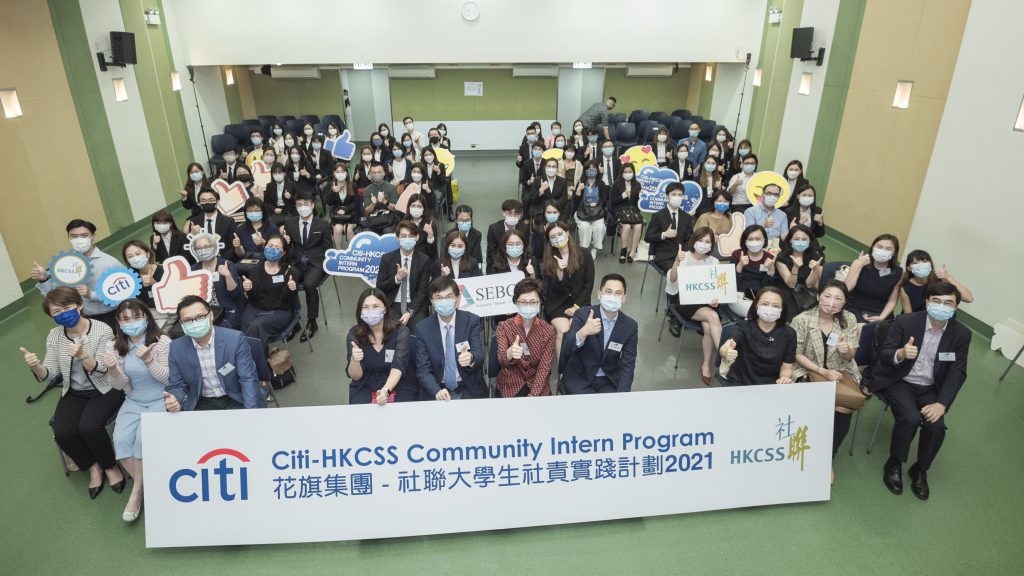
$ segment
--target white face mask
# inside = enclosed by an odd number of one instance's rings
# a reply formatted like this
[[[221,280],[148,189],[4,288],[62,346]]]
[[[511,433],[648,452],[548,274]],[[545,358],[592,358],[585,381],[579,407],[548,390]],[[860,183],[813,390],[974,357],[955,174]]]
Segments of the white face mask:
[[[886,249],[875,248],[872,252],[873,259],[878,262],[884,263],[890,261],[893,255],[893,251]]]
[[[764,246],[764,241],[748,241],[746,244],[747,251],[756,253],[760,251]]]
[[[711,243],[707,242],[695,242],[694,247],[695,251],[699,254],[706,254],[710,252],[712,247]]]
[[[84,253],[90,250],[92,246],[92,240],[89,238],[73,238],[69,240],[72,247],[75,251],[80,253]]]
[[[301,206],[297,206],[296,209],[297,213],[303,218],[309,217],[313,212],[313,207],[306,205]]]
[[[292,162],[294,163],[298,163],[300,160],[300,156],[298,155],[291,155],[290,157]]]
[[[791,170],[787,172],[788,178],[790,180],[795,180],[801,175],[800,171],[796,170]]]
[[[667,141],[667,136],[663,134],[659,134],[657,137],[658,142],[659,142],[663,143]]]
[[[633,173],[623,173],[622,176],[623,180],[627,182],[631,181],[633,179],[634,175]]]
[[[775,322],[781,317],[782,309],[768,306],[759,305],[757,308],[757,314],[760,319],[766,322]]]
[[[347,173],[345,172],[335,172],[335,179],[339,181],[343,181],[347,178]]]
[[[368,154],[365,154],[361,156],[361,157],[364,162],[370,162],[371,158],[372,160],[372,155]]]
[[[275,182],[280,183],[284,181],[285,177],[286,176],[282,173],[276,173],[272,175],[272,177]]]
[[[413,218],[417,219],[423,216],[424,209],[420,207],[409,207],[409,215]]]
[[[409,133],[413,132],[415,127],[414,123],[408,123],[404,125]]]
[[[412,180],[416,183],[419,183],[422,179],[422,174],[418,172],[413,172],[411,175]]]
[[[519,216],[507,216],[503,219],[507,227],[512,227],[516,226],[519,222]]]
[[[305,128],[304,133],[306,136],[310,136],[313,134],[313,130],[311,129],[306,129]]]
[[[724,134],[721,134],[716,137],[716,141],[720,143],[724,143],[725,142],[727,138]]]
[[[800,205],[804,207],[808,207],[814,204],[814,200],[815,200],[813,196],[799,196],[798,199]]]
[[[154,226],[154,230],[161,235],[169,232],[171,225],[168,223],[155,223]]]
[[[557,168],[550,168],[550,167],[545,169],[545,173],[547,177],[552,178],[556,176],[557,172]]]
[[[423,159],[428,164],[432,164],[434,160],[434,156],[430,155],[425,155]]]
[[[294,146],[294,140],[292,140],[288,139],[290,140],[285,140],[285,146],[290,148],[290,147]]]
[[[568,160],[570,160],[574,159],[575,153],[573,152],[566,152],[565,154],[565,158]]]

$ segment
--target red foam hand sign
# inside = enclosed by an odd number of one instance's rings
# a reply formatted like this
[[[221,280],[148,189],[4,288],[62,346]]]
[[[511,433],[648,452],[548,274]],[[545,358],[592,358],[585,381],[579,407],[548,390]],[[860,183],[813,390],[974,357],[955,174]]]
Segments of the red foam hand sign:
[[[251,196],[244,186],[240,181],[236,181],[230,184],[226,181],[221,179],[216,179],[211,185],[212,189],[218,193],[220,197],[218,208],[223,214],[228,215],[232,214],[243,208],[245,201]]]
[[[184,257],[176,256],[166,259],[163,265],[164,271],[162,279],[153,285],[152,292],[156,311],[163,313],[174,313],[178,304],[184,296],[193,295],[200,296],[205,300],[209,301],[213,283],[213,273],[203,269],[192,271],[188,262]]]

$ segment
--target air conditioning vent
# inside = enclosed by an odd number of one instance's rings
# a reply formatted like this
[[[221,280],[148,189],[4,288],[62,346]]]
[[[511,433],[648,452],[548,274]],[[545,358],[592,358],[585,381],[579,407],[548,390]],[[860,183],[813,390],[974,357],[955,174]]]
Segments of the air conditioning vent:
[[[626,77],[667,77],[672,76],[677,67],[671,63],[667,65],[635,65],[627,66],[626,73]]]
[[[434,79],[436,76],[434,68],[429,66],[420,66],[416,67],[388,67],[389,78],[408,79]]]

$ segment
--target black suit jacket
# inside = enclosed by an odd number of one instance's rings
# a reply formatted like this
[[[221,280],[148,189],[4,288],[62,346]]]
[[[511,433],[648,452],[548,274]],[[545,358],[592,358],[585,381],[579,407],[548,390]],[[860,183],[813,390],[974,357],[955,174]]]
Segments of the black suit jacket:
[[[530,186],[529,180],[537,176],[538,172],[535,168],[535,164],[532,157],[528,158],[525,157],[520,168],[519,179],[520,184],[524,186]],[[543,176],[544,158],[539,159],[539,172]]]
[[[484,261],[482,255],[482,250],[481,246],[482,234],[475,227],[471,227],[470,231],[467,234],[468,243],[466,249],[466,254],[473,257],[478,263],[482,264]]]
[[[677,235],[673,238],[662,239],[661,234],[672,227],[672,220],[667,207],[660,210],[653,215],[647,229],[645,239],[653,249],[655,263],[663,270],[667,271],[676,257],[679,246],[687,243],[693,231],[695,220],[691,215],[678,209],[678,224]]]
[[[311,151],[307,157],[307,163],[311,168],[312,180],[315,181],[318,174],[324,180],[331,178],[335,164],[335,159],[331,153],[321,149],[317,161],[314,160],[314,153]]]
[[[612,174],[609,181],[612,185],[621,174],[622,170],[622,164],[618,157],[613,154],[611,158]],[[605,157],[601,153],[597,158],[599,165],[599,172],[597,178],[603,182],[604,182]]]
[[[174,256],[184,256],[190,263],[194,263],[195,259],[185,246],[189,241],[185,233],[179,230],[172,229],[170,233],[169,247],[163,240],[162,237],[160,242],[153,245],[151,236],[151,246],[155,253],[155,258],[156,262],[163,262],[168,258]]]
[[[633,380],[637,354],[638,328],[637,322],[620,311],[614,324],[608,343],[608,347],[604,347],[604,330],[598,334],[584,338],[582,346],[578,348],[576,344],[576,335],[580,328],[584,325],[592,311],[596,319],[601,317],[600,306],[584,306],[575,312],[569,331],[563,336],[559,365],[559,369],[566,389],[571,393],[578,393],[593,382],[599,369],[603,370],[605,376],[615,384],[618,392],[630,392]]]
[[[281,196],[288,195],[283,199],[284,205],[284,215],[290,216],[295,214],[295,198],[297,191],[296,184],[287,177],[281,185]],[[264,200],[271,214],[275,214],[275,209],[278,208],[278,190],[279,184],[272,179],[267,185],[264,191]]]
[[[865,379],[864,385],[872,392],[880,391],[904,379],[919,359],[907,359],[897,364],[894,358],[897,350],[902,348],[912,336],[916,345],[920,348],[923,344],[926,325],[928,319],[926,311],[897,316],[888,332],[886,339],[875,362],[871,378]],[[968,352],[973,332],[955,319],[949,320],[939,342],[934,363],[933,380],[939,400],[948,410],[966,379]],[[952,360],[943,360],[946,354],[953,354]]]
[[[218,169],[218,172],[222,171],[227,174],[224,179],[229,183],[233,183],[236,179],[235,173],[235,169],[240,166],[244,165],[244,156],[240,155],[238,159],[233,165],[224,164],[222,168]]]
[[[429,282],[432,262],[426,255],[418,251],[413,251],[410,262],[409,285],[409,299],[408,310],[413,312],[413,315],[425,313],[428,299],[427,290]],[[384,254],[381,258],[375,286],[386,295],[386,303],[390,306],[398,295],[400,286],[395,280],[397,268],[401,263],[400,249]]]
[[[302,243],[300,219],[297,215],[287,219],[284,226],[290,240],[289,245],[289,260],[294,264],[300,264],[304,255],[310,264],[318,268],[322,267],[325,257],[326,250],[332,247],[332,230],[327,221],[316,217],[312,217],[306,242]]]
[[[505,259],[505,249],[501,242],[506,232],[504,220],[500,220],[488,226],[487,237],[487,246],[488,251],[485,266],[485,273],[490,274],[494,269],[494,262]],[[523,235],[527,240],[524,246],[524,256],[529,250],[528,241],[530,236],[529,225],[527,221],[521,221],[515,226]]]
[[[569,198],[567,184],[565,178],[558,176],[555,177],[554,184],[541,196],[540,189],[542,183],[547,181],[546,176],[542,174],[540,178],[536,178],[532,186],[525,192],[523,201],[526,212],[532,216],[541,213],[544,202],[550,199],[556,201],[559,206],[560,213],[564,215],[569,213]],[[529,166],[532,170],[532,161]]]
[[[219,251],[222,258],[235,262],[239,260],[232,245],[233,236],[237,226],[233,218],[226,216],[218,211],[215,213],[214,232],[220,236],[220,241],[225,246]],[[190,217],[189,221],[194,223],[205,230],[207,216],[204,212],[197,215]]]

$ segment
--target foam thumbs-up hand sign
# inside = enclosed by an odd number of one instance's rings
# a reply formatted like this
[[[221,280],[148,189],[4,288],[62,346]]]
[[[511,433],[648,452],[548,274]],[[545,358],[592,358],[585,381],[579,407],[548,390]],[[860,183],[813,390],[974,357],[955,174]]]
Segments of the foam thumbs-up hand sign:
[[[468,344],[463,344],[458,357],[458,362],[460,366],[465,367],[469,367],[472,362],[472,355]]]
[[[167,412],[175,413],[181,410],[180,404],[177,399],[174,395],[170,393],[165,391],[163,394],[164,405]]]
[[[361,362],[364,357],[364,353],[354,340],[351,344],[351,357],[352,361],[357,362]]]
[[[37,367],[40,363],[37,355],[23,347],[18,348],[23,354],[25,363],[31,368]]]
[[[523,358],[523,349],[520,343],[520,337],[517,335],[514,341],[511,346],[507,350],[507,356],[509,360],[517,360]]]
[[[179,302],[187,295],[195,295],[209,301],[211,288],[213,280],[213,273],[204,269],[191,270],[188,262],[181,256],[175,256],[165,260],[163,265],[164,273],[161,279],[153,285],[152,292],[156,311],[163,313],[174,313]]]
[[[736,349],[736,343],[734,339],[730,338],[723,345],[720,351],[722,358],[731,363],[736,361],[739,352]]]
[[[906,359],[913,360],[917,358],[919,351],[918,347],[914,343],[914,338],[915,337],[911,336],[908,341],[902,349],[904,358]]]

